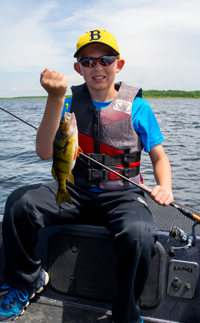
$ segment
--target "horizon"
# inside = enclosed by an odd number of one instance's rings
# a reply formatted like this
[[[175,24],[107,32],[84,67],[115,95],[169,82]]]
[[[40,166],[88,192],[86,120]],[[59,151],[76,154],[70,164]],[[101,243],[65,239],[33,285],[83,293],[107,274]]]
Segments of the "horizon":
[[[7,97],[0,97],[0,100],[19,99],[31,99],[38,98],[45,99],[49,96],[47,95],[37,95],[33,96],[29,95],[25,95],[23,96]],[[143,90],[142,88],[142,92],[144,95],[145,97],[145,93],[144,92],[156,91],[159,92],[171,92],[169,91],[176,92],[184,92],[185,94],[193,92],[199,92],[199,97],[200,95],[200,90],[184,91],[186,90],[158,90],[154,89],[148,90]],[[70,97],[73,95],[66,94],[65,97]],[[189,97],[189,96],[185,98],[189,98],[194,99],[197,97]],[[178,99],[178,96],[177,97]],[[197,98],[198,100],[198,97]]]

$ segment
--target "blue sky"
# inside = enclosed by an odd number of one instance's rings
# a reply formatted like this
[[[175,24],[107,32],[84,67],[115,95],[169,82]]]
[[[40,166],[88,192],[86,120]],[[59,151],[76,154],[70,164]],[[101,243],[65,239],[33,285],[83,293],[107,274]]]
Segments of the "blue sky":
[[[1,0],[0,25],[0,97],[6,97],[46,95],[39,82],[41,71],[47,67],[52,70],[57,70],[65,75],[68,81],[68,89],[67,94],[71,94],[70,86],[82,83],[82,78],[73,70],[74,54],[77,41],[80,35],[89,30],[98,28],[108,30],[116,36],[121,55],[126,61],[124,68],[116,77],[116,81],[122,80],[130,85],[141,86],[144,90],[151,89],[167,90],[171,89],[184,90],[200,90],[200,21],[199,17],[200,7],[200,0],[194,0],[99,0],[77,1],[59,0],[55,1],[39,0]]]

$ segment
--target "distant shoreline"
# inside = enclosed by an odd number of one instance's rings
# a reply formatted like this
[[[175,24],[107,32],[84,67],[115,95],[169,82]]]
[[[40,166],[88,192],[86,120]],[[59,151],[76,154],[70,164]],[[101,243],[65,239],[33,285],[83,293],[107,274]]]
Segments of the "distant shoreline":
[[[47,97],[13,97],[11,98],[0,98],[0,100],[27,100],[42,99],[47,99]]]
[[[144,96],[143,94],[142,98],[145,99],[200,99],[200,97],[154,97]],[[43,99],[47,99],[47,97],[18,97],[14,98],[0,98],[0,101],[7,100],[34,100]],[[72,96],[67,96],[70,97]]]
[[[170,90],[167,91],[163,90],[142,90],[142,97],[145,99],[200,99],[200,92],[199,90],[193,91]],[[0,98],[0,100],[26,100],[43,99],[47,99],[47,96],[22,96],[22,97],[2,98]],[[71,95],[66,95],[65,97],[67,98],[73,96]]]

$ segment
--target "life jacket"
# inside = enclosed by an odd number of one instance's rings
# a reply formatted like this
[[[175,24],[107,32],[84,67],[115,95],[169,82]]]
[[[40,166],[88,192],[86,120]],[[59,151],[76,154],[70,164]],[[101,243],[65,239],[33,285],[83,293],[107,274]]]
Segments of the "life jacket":
[[[133,127],[131,114],[133,102],[136,96],[142,96],[142,88],[129,86],[122,82],[114,85],[118,92],[116,96],[113,100],[106,108],[99,110],[95,107],[90,98],[86,83],[81,85],[72,87],[72,95],[71,112],[74,112],[77,120],[79,145],[83,151],[83,153],[88,155],[94,159],[139,184],[143,182],[140,173],[140,157],[143,146],[140,136],[136,133]],[[100,166],[81,155],[77,160],[73,172],[75,180],[75,184],[88,189],[97,186],[102,189],[109,190],[120,190],[129,189],[134,186],[127,181]]]

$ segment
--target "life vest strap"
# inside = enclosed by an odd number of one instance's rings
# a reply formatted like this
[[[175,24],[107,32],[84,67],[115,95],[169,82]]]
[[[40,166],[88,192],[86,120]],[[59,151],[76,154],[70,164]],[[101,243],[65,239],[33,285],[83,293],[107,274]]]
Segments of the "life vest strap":
[[[98,162],[104,165],[109,166],[120,165],[124,165],[124,163],[127,163],[128,165],[139,162],[140,160],[141,152],[136,152],[138,153],[133,153],[118,155],[113,155],[97,154],[91,153],[93,154],[85,154],[87,155]],[[86,157],[85,156],[81,156],[81,158],[88,166],[97,167],[97,164]]]
[[[120,176],[118,176],[110,171],[105,169],[101,169],[85,168],[84,169],[80,169],[80,173],[78,170],[78,174],[79,178],[84,178],[88,180],[88,181],[95,182],[105,181],[112,180],[119,180],[120,178]],[[121,169],[123,170],[116,170],[114,171],[128,178],[132,178],[138,175],[139,173],[139,165],[131,169],[127,170]]]

